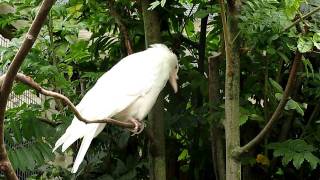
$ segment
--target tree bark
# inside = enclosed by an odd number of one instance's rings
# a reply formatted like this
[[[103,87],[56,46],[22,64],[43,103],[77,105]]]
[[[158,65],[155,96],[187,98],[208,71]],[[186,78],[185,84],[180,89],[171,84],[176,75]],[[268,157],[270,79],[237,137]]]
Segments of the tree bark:
[[[128,56],[129,55],[133,53],[133,50],[131,40],[129,34],[129,32],[126,25],[123,21],[121,16],[116,9],[116,7],[114,5],[114,1],[112,0],[108,0],[107,3],[107,4],[109,8],[110,13],[113,17],[114,18],[116,23],[118,24],[120,32],[124,38],[124,42],[127,52]]]
[[[38,13],[33,22],[26,36],[22,45],[17,53],[14,58],[8,69],[7,74],[4,79],[1,89],[0,100],[0,158],[0,169],[5,175],[7,179],[18,179],[12,166],[8,158],[8,157],[4,142],[4,117],[8,98],[12,88],[13,82],[18,71],[25,58],[33,45],[50,10],[55,1],[53,0],[44,0],[40,8]]]
[[[233,157],[233,151],[240,147],[240,137],[239,120],[240,116],[239,111],[239,103],[240,69],[239,46],[237,42],[238,24],[238,19],[240,12],[241,0],[227,0],[228,7],[226,12],[225,9],[225,4],[224,0],[220,0],[221,10],[221,18],[222,18],[226,58],[226,68],[225,91],[225,125],[226,147],[226,180],[241,180],[241,163],[237,159]],[[226,14],[229,16],[227,21]]]
[[[222,123],[218,120],[214,120],[211,125],[210,130],[210,135],[212,155],[213,164],[215,176],[216,180],[225,180],[225,156],[224,149],[225,151],[224,134],[224,130],[222,126]],[[210,112],[211,114],[215,112],[215,107],[219,106],[221,102],[221,98],[219,94],[220,87],[219,74],[219,66],[221,58],[221,54],[220,54],[216,56],[209,57],[209,101],[210,107],[211,105]]]
[[[256,136],[249,142],[243,146],[234,150],[233,152],[233,156],[236,157],[240,157],[243,153],[247,152],[254,147],[260,143],[267,134],[272,128],[272,127],[279,119],[287,102],[288,101],[295,83],[296,82],[296,78],[297,72],[299,65],[301,62],[302,55],[301,53],[297,51],[294,58],[292,65],[287,83],[281,99],[276,109],[267,123],[257,136]]]
[[[150,173],[150,180],[162,180],[166,179],[166,168],[165,151],[164,112],[163,96],[164,95],[160,94],[153,108],[149,114],[148,117],[150,124],[149,126],[151,130],[150,133],[152,134],[153,140],[149,140],[149,151]],[[147,48],[151,44],[161,42],[160,29],[160,23],[158,15],[156,11],[152,11],[148,10],[150,4],[150,0],[142,0],[141,2],[145,34],[145,43]]]

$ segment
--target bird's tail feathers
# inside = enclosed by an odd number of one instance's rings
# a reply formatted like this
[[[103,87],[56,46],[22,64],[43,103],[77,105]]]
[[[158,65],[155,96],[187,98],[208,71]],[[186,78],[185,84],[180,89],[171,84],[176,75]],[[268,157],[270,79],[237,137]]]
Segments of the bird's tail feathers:
[[[62,145],[65,141],[67,139],[68,135],[66,132],[65,134],[62,134],[64,135],[60,137],[55,144],[55,146],[52,151],[52,152],[56,151],[56,149]]]
[[[79,150],[75,160],[74,163],[73,167],[71,172],[74,173],[77,171],[80,165],[83,160],[86,153],[92,141],[95,136],[95,131],[91,132],[89,133],[91,134],[86,134],[83,139]]]
[[[75,118],[67,129],[65,133],[59,138],[55,144],[55,147],[53,148],[53,152],[62,145],[63,146],[62,149],[63,152],[74,142],[78,139],[82,138],[83,136],[84,129],[86,128],[86,124],[76,119]]]

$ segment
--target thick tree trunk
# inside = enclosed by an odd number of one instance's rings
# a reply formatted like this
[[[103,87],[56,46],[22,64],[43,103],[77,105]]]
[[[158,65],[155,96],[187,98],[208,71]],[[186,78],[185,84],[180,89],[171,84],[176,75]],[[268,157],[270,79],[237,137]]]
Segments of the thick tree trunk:
[[[149,146],[150,176],[150,180],[162,180],[166,179],[166,171],[165,150],[165,146],[164,123],[164,113],[163,96],[161,93],[157,100],[155,105],[149,115],[149,120],[150,124],[149,126],[151,130],[150,132],[152,137],[154,137],[152,141]],[[146,0],[142,0],[141,3],[144,23],[145,37],[145,42],[146,46],[151,44],[160,42],[161,37],[160,36],[160,24],[158,14],[154,11],[149,11],[148,8],[150,5],[150,1]]]
[[[223,25],[224,40],[225,44],[226,62],[225,97],[225,125],[226,147],[226,180],[241,180],[241,164],[238,160],[233,157],[233,151],[240,147],[240,141],[239,118],[240,117],[239,110],[239,102],[240,70],[240,66],[239,49],[237,41],[238,25],[238,18],[240,11],[240,7],[241,3],[240,0],[227,0],[228,7],[226,12],[224,0],[220,0],[221,10],[221,14]],[[225,17],[227,13],[228,19]]]

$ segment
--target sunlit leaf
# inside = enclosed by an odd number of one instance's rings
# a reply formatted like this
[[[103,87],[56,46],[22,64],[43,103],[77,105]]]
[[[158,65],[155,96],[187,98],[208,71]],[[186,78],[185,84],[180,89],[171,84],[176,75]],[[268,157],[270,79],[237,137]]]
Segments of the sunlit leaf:
[[[297,46],[299,51],[302,53],[305,53],[311,51],[313,47],[313,42],[311,37],[299,37],[298,44]]]

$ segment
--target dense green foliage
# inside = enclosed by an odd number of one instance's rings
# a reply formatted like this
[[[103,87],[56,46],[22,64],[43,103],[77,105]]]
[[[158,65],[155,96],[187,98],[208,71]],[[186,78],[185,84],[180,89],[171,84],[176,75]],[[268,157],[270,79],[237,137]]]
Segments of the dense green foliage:
[[[240,31],[237,38],[241,38],[241,73],[240,106],[241,143],[244,144],[253,138],[269,119],[282,96],[294,55],[297,50],[303,53],[302,63],[299,68],[298,79],[292,94],[280,118],[280,123],[276,124],[264,142],[242,158],[242,164],[252,173],[243,179],[249,179],[255,175],[281,179],[295,178],[299,179],[319,177],[320,165],[320,124],[320,64],[319,60],[320,44],[320,13],[316,13],[289,29],[287,27],[320,4],[317,0],[305,2],[301,0],[248,0],[242,5]],[[208,91],[208,71],[207,58],[217,52],[223,51],[221,32],[220,9],[216,2],[180,0],[162,0],[151,3],[150,8],[159,12],[161,19],[161,35],[164,42],[178,55],[180,64],[179,79],[180,88],[178,94],[174,94],[169,88],[164,90],[166,99],[165,104],[167,176],[173,179],[214,179],[213,165],[211,155],[210,126],[219,124],[224,118],[224,104],[214,108],[216,113],[209,114]],[[83,179],[148,179],[148,138],[145,132],[137,136],[131,137],[128,131],[109,125],[93,142],[77,174],[73,175],[68,171],[69,167],[61,162],[61,158],[67,158],[74,155],[79,145],[74,145],[59,159],[50,150],[71,121],[73,115],[62,103],[51,98],[46,98],[42,105],[27,104],[7,110],[5,126],[5,138],[8,144],[9,157],[15,167],[23,171],[29,170],[37,172],[34,179],[60,177],[64,178],[77,177]],[[76,104],[97,79],[127,53],[123,35],[120,31],[115,19],[110,13],[107,1],[96,0],[84,1],[71,0],[67,3],[59,2],[53,7],[36,43],[24,62],[21,71],[46,88],[63,93]],[[8,4],[15,7],[17,11],[7,14],[0,14],[0,28],[5,28],[19,22],[9,47],[0,47],[1,60],[0,65],[4,72],[17,51],[41,1],[37,0],[0,0],[0,4]],[[128,0],[117,0],[112,8],[119,13],[128,31],[135,52],[144,49],[144,33],[140,3]],[[199,40],[201,33],[206,33],[205,58],[200,60]],[[209,15],[206,32],[200,32],[200,20]],[[28,87],[17,84],[14,88],[15,94],[22,94]],[[224,64],[222,61],[220,70],[221,88],[224,80]],[[90,39],[78,34],[84,30],[92,32]],[[55,122],[48,124],[42,118]],[[51,111],[52,107],[58,111]]]

